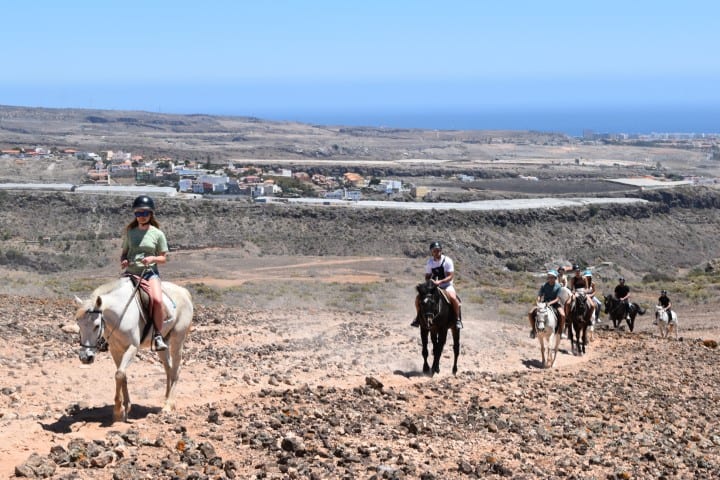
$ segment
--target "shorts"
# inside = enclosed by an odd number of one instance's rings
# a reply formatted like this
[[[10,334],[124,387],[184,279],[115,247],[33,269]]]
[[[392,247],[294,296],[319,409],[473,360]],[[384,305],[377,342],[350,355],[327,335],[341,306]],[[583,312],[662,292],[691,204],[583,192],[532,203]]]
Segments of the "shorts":
[[[456,292],[452,284],[449,285],[445,287],[439,287],[442,289],[446,291],[447,292],[451,292],[456,294]]]

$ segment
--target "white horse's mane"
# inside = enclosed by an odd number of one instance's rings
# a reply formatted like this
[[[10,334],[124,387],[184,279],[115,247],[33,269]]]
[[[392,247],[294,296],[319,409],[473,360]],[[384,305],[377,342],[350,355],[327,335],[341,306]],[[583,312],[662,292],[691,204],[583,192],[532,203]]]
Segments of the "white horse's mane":
[[[120,287],[121,282],[125,281],[125,278],[120,278],[106,283],[101,285],[94,290],[89,299],[81,300],[82,304],[77,313],[78,316],[84,314],[84,312],[88,310],[93,308],[99,296],[107,294],[111,292]]]
[[[111,292],[118,288],[119,288],[121,282],[126,281],[126,278],[120,278],[115,280],[108,282],[98,287],[93,291],[92,295],[93,301],[97,297]]]

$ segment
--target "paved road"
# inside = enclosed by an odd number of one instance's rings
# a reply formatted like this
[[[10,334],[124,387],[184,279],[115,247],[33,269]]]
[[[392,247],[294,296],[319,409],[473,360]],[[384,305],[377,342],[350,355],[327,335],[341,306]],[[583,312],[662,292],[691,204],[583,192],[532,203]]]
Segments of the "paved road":
[[[618,198],[606,197],[584,198],[549,198],[474,201],[462,203],[444,202],[405,202],[383,201],[359,201],[355,202],[340,200],[306,198],[288,199],[288,203],[347,207],[352,208],[383,208],[413,210],[456,210],[479,211],[522,210],[543,208],[547,209],[573,207],[585,207],[589,205],[616,204],[647,203],[646,200],[634,198]],[[268,202],[278,201],[269,198]]]

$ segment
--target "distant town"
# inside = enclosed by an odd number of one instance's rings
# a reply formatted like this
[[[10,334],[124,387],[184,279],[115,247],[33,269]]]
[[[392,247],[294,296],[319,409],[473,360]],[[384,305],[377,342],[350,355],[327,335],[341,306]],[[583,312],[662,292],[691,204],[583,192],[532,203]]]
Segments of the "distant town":
[[[357,173],[347,172],[339,177],[334,177],[297,171],[286,168],[271,170],[258,166],[244,166],[231,162],[221,168],[197,162],[175,163],[171,157],[161,157],[149,160],[140,155],[122,151],[111,151],[91,152],[68,149],[61,150],[38,147],[30,149],[19,148],[0,151],[0,158],[14,158],[20,161],[30,161],[41,158],[50,158],[59,161],[71,157],[91,164],[82,180],[82,184],[111,186],[150,185],[160,187],[171,187],[179,192],[206,195],[239,195],[253,198],[268,197],[278,197],[291,198],[308,197],[356,201],[363,197],[363,192],[388,197],[399,194],[423,195],[428,192],[398,180],[373,178],[367,179]],[[461,175],[460,180],[472,180],[473,176]]]
[[[107,150],[95,152],[66,148],[36,146],[38,147],[15,147],[0,151],[0,159],[14,159],[16,163],[27,162],[37,159],[50,159],[59,163],[70,159],[88,163],[88,168],[76,186],[89,187],[144,187],[161,188],[169,192],[202,195],[224,195],[245,196],[252,199],[267,199],[271,198],[294,199],[300,198],[357,201],[365,199],[384,200],[403,198],[425,199],[433,193],[431,188],[407,183],[397,178],[365,177],[355,172],[347,171],[337,176],[326,175],[276,166],[282,161],[275,162],[273,167],[248,161],[226,161],[225,165],[209,161],[179,161],[169,156],[156,155],[151,158],[136,153],[119,150]],[[586,130],[581,138],[564,137],[566,142],[590,145],[613,145],[666,147],[704,152],[708,160],[720,160],[720,135],[694,134],[660,134],[644,135],[600,134]],[[678,184],[717,183],[716,178],[684,178],[670,173],[665,175],[663,186],[670,186],[666,179]],[[625,183],[643,188],[658,186],[656,181],[618,179]],[[453,178],[461,183],[475,181],[474,175],[456,174]],[[519,175],[523,180],[537,180],[536,177]],[[575,163],[579,164],[582,160],[576,158]]]

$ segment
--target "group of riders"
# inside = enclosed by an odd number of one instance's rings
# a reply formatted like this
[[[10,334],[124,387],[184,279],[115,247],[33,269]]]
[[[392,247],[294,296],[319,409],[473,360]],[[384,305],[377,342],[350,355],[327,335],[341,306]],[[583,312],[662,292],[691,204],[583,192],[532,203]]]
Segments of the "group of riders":
[[[597,296],[597,291],[590,269],[583,269],[576,264],[571,267],[574,274],[569,278],[565,276],[565,268],[561,266],[556,270],[548,270],[547,275],[547,280],[540,288],[537,296],[536,303],[543,302],[554,309],[555,313],[561,319],[560,324],[566,324],[565,319],[569,316],[575,302],[584,300],[587,304],[589,315],[593,325],[600,322],[599,316],[602,308],[602,303]],[[642,315],[646,311],[639,305],[633,304],[630,300],[630,288],[626,283],[624,277],[619,277],[618,282],[614,290],[614,299],[623,311],[628,315],[635,310]],[[668,318],[672,318],[672,303],[667,295],[667,291],[663,289],[657,302],[667,314]],[[535,315],[538,307],[534,307],[528,314],[529,323],[531,327],[530,338],[535,338],[537,334],[535,327]],[[561,332],[561,337],[566,338],[565,332]],[[657,319],[652,323],[657,324]]]
[[[547,281],[540,287],[536,302],[543,302],[554,309],[555,313],[561,320],[560,324],[566,324],[565,319],[569,316],[572,305],[577,301],[586,301],[590,319],[594,319],[593,324],[598,322],[602,304],[596,295],[596,286],[593,281],[592,272],[588,269],[583,270],[578,264],[572,266],[573,275],[568,278],[565,274],[565,267],[561,266],[556,270],[552,269],[547,272]],[[535,322],[536,306],[528,314],[529,322],[531,326],[530,337],[535,338],[537,333],[535,329]],[[624,297],[622,301],[627,301],[630,289]],[[622,285],[625,279],[621,278]],[[562,332],[563,338],[566,333]]]
[[[575,263],[570,269],[563,266],[548,271],[546,282],[540,287],[536,302],[543,302],[552,307],[560,320],[560,324],[566,324],[565,320],[569,315],[574,302],[585,299],[592,325],[600,323],[600,314],[603,305],[597,295],[596,285],[593,279],[592,271],[588,268],[583,269]],[[461,310],[461,302],[453,286],[454,272],[454,263],[450,257],[442,253],[441,242],[435,241],[430,244],[431,255],[425,265],[425,279],[444,291],[449,302],[452,306],[455,316],[457,329],[462,329]],[[645,313],[644,309],[630,301],[630,287],[625,283],[625,278],[621,276],[614,290],[614,297],[627,313],[635,309],[641,314]],[[672,318],[672,305],[666,290],[662,290],[657,304]],[[530,338],[536,338],[535,321],[536,306],[527,315],[531,327]],[[420,297],[415,298],[416,315],[410,324],[414,327],[419,327]],[[562,337],[566,338],[565,332],[561,332]]]

